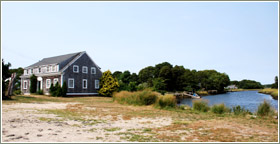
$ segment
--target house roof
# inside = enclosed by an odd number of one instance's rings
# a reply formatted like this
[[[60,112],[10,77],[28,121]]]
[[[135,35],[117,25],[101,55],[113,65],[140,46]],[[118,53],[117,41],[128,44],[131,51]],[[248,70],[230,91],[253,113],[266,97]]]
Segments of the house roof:
[[[31,65],[27,67],[26,68],[38,66],[43,65],[54,64],[58,64],[63,62],[67,60],[71,60],[70,61],[80,54],[84,52],[77,52],[79,53],[75,53],[63,55],[57,56],[46,58],[43,59],[38,62]]]

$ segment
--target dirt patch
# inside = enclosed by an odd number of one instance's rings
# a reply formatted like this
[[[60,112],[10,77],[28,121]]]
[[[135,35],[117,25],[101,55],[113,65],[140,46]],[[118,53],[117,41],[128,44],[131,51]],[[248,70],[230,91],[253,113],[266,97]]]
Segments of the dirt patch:
[[[103,117],[97,116],[92,116],[82,117],[82,119],[66,119],[58,115],[49,113],[45,113],[41,110],[79,110],[83,109],[93,111],[97,109],[93,107],[86,107],[82,104],[78,103],[17,103],[12,105],[3,105],[3,127],[2,131],[3,133],[2,138],[3,142],[89,142],[96,141],[94,142],[109,141],[107,142],[127,141],[126,139],[122,139],[120,133],[132,129],[154,128],[164,126],[170,125],[172,123],[172,119],[167,117],[159,117],[155,119],[149,118],[133,118],[121,115],[118,115],[114,117],[109,115]]]

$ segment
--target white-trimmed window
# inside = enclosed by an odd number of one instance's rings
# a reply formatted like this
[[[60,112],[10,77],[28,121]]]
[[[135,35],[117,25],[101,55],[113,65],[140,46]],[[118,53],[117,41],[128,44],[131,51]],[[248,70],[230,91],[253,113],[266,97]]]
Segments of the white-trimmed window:
[[[95,89],[99,89],[99,80],[95,80]]]
[[[83,66],[82,69],[82,73],[88,73],[88,67],[87,66]]]
[[[24,80],[23,85],[23,89],[27,89],[27,80]]]
[[[39,73],[41,73],[41,68],[39,68]]]
[[[31,74],[33,74],[33,69],[31,69]]]
[[[24,75],[27,75],[28,74],[28,70],[24,70]]]
[[[46,79],[46,88],[50,88],[51,83],[51,79]]]
[[[83,79],[83,85],[82,83],[83,89],[87,89],[87,79]]]
[[[79,66],[78,65],[74,65],[73,68],[73,72],[75,73],[79,73]]]
[[[54,78],[53,81],[53,85],[54,85],[58,82],[58,78]]]
[[[91,74],[96,74],[96,68],[95,67],[91,67]]]
[[[74,79],[73,78],[69,78],[68,81],[68,88],[74,88]]]
[[[47,72],[49,72],[49,66],[47,66],[46,69]]]
[[[52,72],[56,72],[56,65],[53,65],[52,68]]]

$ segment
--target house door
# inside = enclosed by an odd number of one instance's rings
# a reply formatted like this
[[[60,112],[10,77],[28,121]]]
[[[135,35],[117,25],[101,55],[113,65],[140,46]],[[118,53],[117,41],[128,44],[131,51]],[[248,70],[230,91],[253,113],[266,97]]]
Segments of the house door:
[[[42,89],[42,81],[43,81],[42,77],[38,77],[37,80],[37,91]]]
[[[37,81],[37,91],[41,90],[41,81]]]

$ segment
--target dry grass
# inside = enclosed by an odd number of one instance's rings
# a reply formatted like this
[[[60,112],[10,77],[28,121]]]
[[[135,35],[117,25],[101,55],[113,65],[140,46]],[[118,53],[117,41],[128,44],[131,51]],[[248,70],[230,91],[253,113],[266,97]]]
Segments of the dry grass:
[[[274,99],[278,99],[278,89],[265,88],[267,89],[263,89],[258,91],[259,93],[270,94]]]
[[[48,112],[59,116],[63,119],[72,119],[82,121],[86,124],[90,124],[94,125],[100,123],[104,123],[105,121],[90,119],[86,119],[87,116],[98,116],[103,117],[110,116],[113,121],[120,118],[124,120],[130,120],[134,118],[151,118],[156,119],[160,117],[170,117],[173,121],[171,125],[148,129],[144,128],[139,130],[134,130],[118,133],[116,134],[124,140],[131,141],[141,141],[150,142],[154,141],[165,142],[278,142],[278,120],[270,117],[259,117],[252,119],[250,115],[246,116],[240,116],[230,115],[220,116],[207,111],[207,113],[203,112],[195,111],[191,109],[172,109],[174,110],[157,109],[152,106],[138,106],[122,105],[113,101],[112,98],[106,97],[81,97],[61,98],[57,98],[45,96],[20,96],[20,98],[12,97],[16,100],[10,101],[3,101],[3,104],[19,103],[26,102],[54,102],[73,103],[81,103],[69,105],[64,110],[49,110]],[[111,127],[106,129],[107,132],[114,132],[120,130],[120,128]],[[41,118],[42,121],[52,121],[52,119]]]

